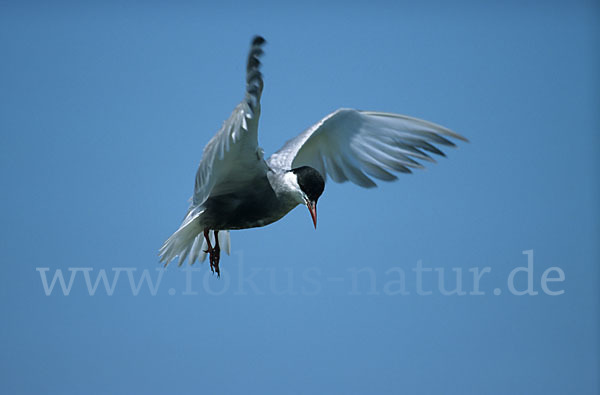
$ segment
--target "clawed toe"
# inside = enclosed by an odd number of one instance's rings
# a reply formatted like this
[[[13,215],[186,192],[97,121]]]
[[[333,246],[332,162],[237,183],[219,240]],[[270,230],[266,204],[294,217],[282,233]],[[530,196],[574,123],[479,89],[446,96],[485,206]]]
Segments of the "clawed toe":
[[[219,260],[220,262],[220,250],[215,248],[214,248],[210,255],[210,265],[212,272],[217,274],[218,277],[220,277]]]
[[[219,278],[220,276],[219,262],[220,260],[220,249],[218,241],[218,231],[215,231],[215,244],[214,248],[212,247],[209,236],[209,230],[205,228],[204,234],[208,247],[204,252],[209,254],[209,260],[212,273],[216,273]]]

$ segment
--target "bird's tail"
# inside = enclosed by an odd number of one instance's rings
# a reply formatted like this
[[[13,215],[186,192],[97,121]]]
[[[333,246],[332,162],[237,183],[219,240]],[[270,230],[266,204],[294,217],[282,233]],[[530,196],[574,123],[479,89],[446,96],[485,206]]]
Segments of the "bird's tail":
[[[202,263],[206,258],[206,251],[208,246],[203,234],[203,229],[200,223],[199,218],[203,211],[190,210],[179,229],[168,238],[159,250],[160,262],[164,262],[165,267],[178,256],[178,266],[181,266],[187,257],[190,265],[194,263],[197,259]],[[230,238],[229,231],[218,231],[219,244],[222,250],[226,251],[229,256],[230,252]],[[209,236],[211,240],[211,244],[214,245],[214,232],[211,232]]]

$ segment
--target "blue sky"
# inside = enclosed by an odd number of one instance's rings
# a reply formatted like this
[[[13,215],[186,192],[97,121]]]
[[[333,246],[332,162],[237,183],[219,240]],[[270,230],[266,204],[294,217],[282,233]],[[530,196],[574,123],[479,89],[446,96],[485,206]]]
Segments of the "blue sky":
[[[316,3],[275,6],[267,2],[233,4],[108,2],[104,4],[11,2],[0,3],[0,148],[2,279],[0,385],[3,393],[225,393],[590,394],[599,392],[600,213],[599,208],[599,7],[591,2],[550,2],[374,3]],[[329,183],[319,203],[319,227],[314,231],[307,209],[299,207],[278,223],[259,229],[232,232],[232,256],[222,258],[223,278],[212,277],[207,264],[194,266],[194,271],[158,270],[157,249],[179,224],[185,212],[202,149],[243,95],[245,58],[253,34],[262,34],[268,41],[264,63],[265,86],[259,139],[267,154],[339,106],[401,113],[443,124],[471,139],[425,170],[371,190]],[[511,271],[527,266],[531,249],[532,272],[515,271],[514,288],[525,291],[530,273],[534,295],[515,296],[508,283]],[[42,280],[51,281],[57,270],[73,282],[66,296],[58,283],[47,293]],[[85,278],[93,285],[102,270],[115,285],[109,293],[101,283],[91,297]],[[458,271],[464,295],[445,295],[438,282],[441,275],[445,290],[455,289]],[[483,272],[477,293],[473,288],[474,271]],[[156,288],[139,281],[145,271]]]

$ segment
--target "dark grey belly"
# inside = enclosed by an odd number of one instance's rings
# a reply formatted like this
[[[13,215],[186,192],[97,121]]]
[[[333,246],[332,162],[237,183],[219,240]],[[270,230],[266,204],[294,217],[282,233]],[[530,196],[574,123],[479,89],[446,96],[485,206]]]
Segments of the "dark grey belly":
[[[255,183],[244,188],[242,188],[237,192],[215,196],[211,196],[204,204],[205,210],[202,216],[202,223],[210,229],[218,230],[223,229],[243,229],[264,226],[276,221],[285,215],[293,207],[287,208],[282,207],[270,185],[267,181],[266,184],[262,183]]]

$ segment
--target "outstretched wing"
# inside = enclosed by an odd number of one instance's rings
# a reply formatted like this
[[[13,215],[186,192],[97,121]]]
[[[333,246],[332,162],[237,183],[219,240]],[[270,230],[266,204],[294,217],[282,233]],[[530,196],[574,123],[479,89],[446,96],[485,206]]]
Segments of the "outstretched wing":
[[[194,207],[201,204],[211,195],[227,193],[239,188],[257,176],[266,174],[267,166],[263,159],[262,152],[258,145],[258,124],[260,113],[260,100],[263,88],[263,82],[259,58],[263,53],[262,46],[265,42],[264,38],[257,36],[253,38],[247,62],[246,91],[245,98],[235,109],[216,134],[209,142],[204,149],[201,161],[196,175],[193,202]]]
[[[243,187],[257,177],[265,176],[268,168],[258,144],[258,122],[260,114],[260,101],[263,85],[259,58],[263,52],[261,47],[266,41],[257,35],[252,41],[247,63],[246,92],[244,100],[239,104],[217,133],[206,146],[196,175],[194,193],[191,206],[181,226],[163,245],[159,251],[160,261],[167,265],[178,255],[180,266],[189,255],[188,263],[192,264],[198,258],[203,261],[205,257],[206,242],[203,237],[203,229],[198,219],[204,210],[202,204],[211,196],[230,192]],[[229,231],[221,231],[218,236],[222,246],[229,254]]]
[[[378,112],[361,111],[352,109],[340,109],[328,115],[316,124],[288,142],[268,159],[269,167],[287,170],[301,166],[311,166],[320,172],[325,178],[328,174],[333,181],[342,183],[349,180],[362,187],[372,187],[377,186],[371,177],[386,181],[398,179],[392,172],[411,173],[410,168],[424,168],[417,160],[435,161],[428,153],[446,156],[434,144],[445,146],[456,146],[449,138],[467,141],[464,137],[442,126],[426,121],[402,115]]]

